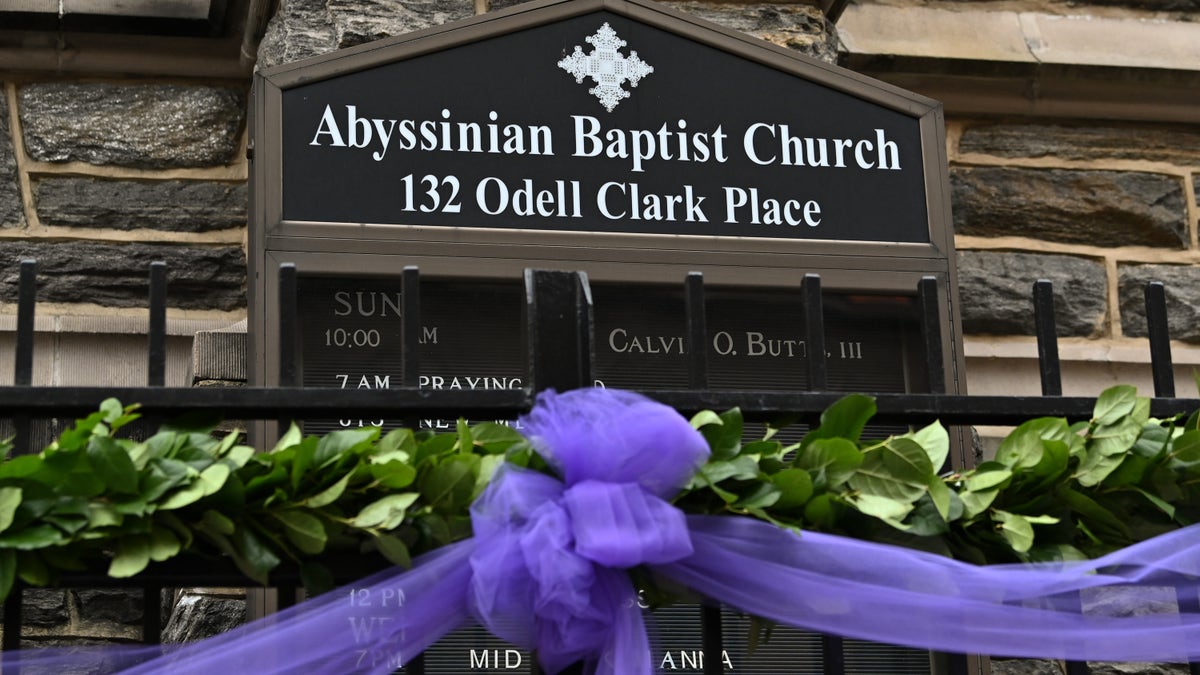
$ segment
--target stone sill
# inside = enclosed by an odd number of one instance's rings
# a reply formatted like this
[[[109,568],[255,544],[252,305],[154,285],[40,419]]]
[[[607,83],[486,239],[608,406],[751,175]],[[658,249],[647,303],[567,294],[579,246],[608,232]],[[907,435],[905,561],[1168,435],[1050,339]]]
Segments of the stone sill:
[[[35,333],[134,335],[146,335],[148,328],[148,321],[147,317],[121,316],[102,316],[44,315],[35,313],[34,327]],[[175,318],[168,315],[166,326],[166,335],[192,337],[196,332],[219,330],[234,323],[239,319],[233,317],[192,319],[188,318]],[[16,314],[0,314],[0,333],[14,333],[16,329]]]
[[[1128,17],[1061,16],[1034,12],[1001,11],[967,8],[955,10],[859,3],[848,7],[838,24],[843,66],[943,101],[949,113],[1015,114],[1183,122],[1196,122],[1200,96],[1200,23]]]
[[[872,54],[956,60],[1009,62],[1126,68],[1200,71],[1200,23],[1146,19],[1051,15],[1029,12],[970,10],[954,11],[924,7],[896,7],[861,3],[848,6],[837,27],[844,48],[851,54]]]

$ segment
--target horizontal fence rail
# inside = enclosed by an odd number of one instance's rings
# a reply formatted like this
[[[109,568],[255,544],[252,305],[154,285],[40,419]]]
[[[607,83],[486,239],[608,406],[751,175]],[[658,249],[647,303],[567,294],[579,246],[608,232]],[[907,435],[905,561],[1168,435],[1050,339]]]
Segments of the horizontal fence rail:
[[[467,417],[510,420],[531,409],[538,390],[549,388],[564,390],[593,384],[594,338],[591,292],[583,274],[530,271],[525,274],[524,336],[527,386],[521,389],[487,390],[424,389],[419,387],[420,276],[416,268],[405,268],[400,276],[403,290],[402,386],[384,389],[301,388],[298,335],[298,271],[292,264],[280,267],[280,334],[285,336],[279,347],[280,387],[195,388],[165,386],[167,270],[163,263],[152,264],[149,277],[148,381],[146,386],[103,387],[32,387],[36,262],[23,261],[20,268],[13,386],[0,387],[0,411],[14,422],[17,452],[30,452],[30,420],[91,414],[106,397],[140,405],[142,414],[157,421],[186,412],[219,413],[229,419],[279,421],[320,417],[384,415],[406,420]],[[920,351],[929,391],[924,393],[862,392],[874,396],[878,411],[872,423],[916,425],[938,420],[949,426],[1014,425],[1039,416],[1064,417],[1072,421],[1090,419],[1095,402],[1093,397],[1063,396],[1052,288],[1048,281],[1034,283],[1033,301],[1042,396],[977,396],[946,394],[936,279],[923,279],[914,290],[921,337]],[[752,390],[711,388],[707,349],[687,350],[687,388],[643,390],[644,394],[687,414],[738,407],[748,421],[769,421],[785,414],[812,420],[846,394],[828,391],[828,364],[825,357],[825,316],[820,277],[807,275],[798,290],[804,309],[805,338],[810,346],[807,366],[808,391]],[[154,564],[136,579],[114,580],[99,570],[71,575],[64,583],[85,586],[142,587],[147,599],[144,632],[150,642],[156,641],[161,618],[153,598],[165,586],[244,586],[248,582],[231,564],[226,568],[185,558]],[[1150,414],[1162,419],[1200,410],[1200,398],[1177,398],[1175,392],[1163,285],[1151,283],[1146,290],[1149,344],[1155,391]],[[683,281],[685,332],[690,344],[707,344],[704,277],[694,272]],[[722,638],[720,608],[702,607],[700,620],[706,675],[722,673]],[[21,593],[13,592],[4,606],[3,649],[17,649],[21,635]],[[846,669],[841,638],[827,635],[822,644],[825,674],[837,675]],[[299,571],[284,564],[270,579],[284,590],[297,588]],[[377,569],[357,558],[335,568],[363,575]],[[946,661],[953,674],[967,673],[965,657],[950,655]],[[1068,674],[1088,673],[1086,664],[1067,663]],[[408,672],[422,675],[419,656]],[[1200,598],[1180,598],[1180,605],[1196,605]],[[1200,675],[1200,665],[1190,664],[1192,674]]]

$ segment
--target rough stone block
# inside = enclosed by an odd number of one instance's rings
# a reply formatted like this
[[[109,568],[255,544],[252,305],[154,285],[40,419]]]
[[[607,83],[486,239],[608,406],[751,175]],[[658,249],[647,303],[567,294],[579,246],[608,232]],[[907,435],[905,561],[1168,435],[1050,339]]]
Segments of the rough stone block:
[[[246,224],[247,189],[245,184],[179,180],[161,181],[110,180],[87,177],[55,177],[37,180],[32,185],[38,217],[43,225],[106,228],[125,230],[142,228],[176,232],[197,232],[242,227]]]
[[[79,607],[79,618],[81,622],[110,622],[124,624],[138,624],[143,618],[143,595],[141,590],[127,589],[82,589],[75,592]]]
[[[737,31],[744,32],[782,47],[788,48],[829,63],[836,62],[838,41],[836,29],[819,8],[804,4],[769,4],[713,3],[688,1],[664,3],[676,9]]]
[[[985,251],[960,251],[957,256],[963,328],[965,333],[1003,335],[1007,334],[1032,335],[1036,334],[1032,295],[1034,282],[1045,278],[1053,283],[1057,334],[1061,337],[1075,336],[1094,337],[1102,334],[1107,312],[1105,271],[1101,262],[1073,256]]]
[[[245,305],[245,258],[240,246],[203,247],[173,244],[107,243],[88,241],[55,242],[4,240],[0,243],[0,299],[6,302],[15,302],[19,274],[18,261],[29,258],[38,260],[38,300],[45,302],[88,302],[113,307],[143,307],[147,305],[150,262],[163,261],[168,265],[168,305],[179,308],[232,310]]]
[[[1188,245],[1186,201],[1181,180],[1175,177],[1141,172],[983,167],[957,167],[950,173],[955,232],[960,234],[990,237],[1005,236],[1022,236],[1057,242],[1107,247],[1136,246],[1184,248]]]
[[[1152,282],[1163,282],[1167,308],[1168,331],[1172,339],[1200,344],[1200,268],[1180,265],[1121,265],[1118,270],[1118,289],[1122,331],[1126,336],[1143,337],[1148,336],[1145,307],[1145,286]]]
[[[329,12],[333,19],[338,48],[344,48],[388,37],[395,36],[474,16],[474,0],[408,0],[401,2],[394,0],[328,0]]]
[[[162,637],[163,643],[176,643],[196,641],[228,631],[244,623],[246,619],[246,603],[244,599],[239,599],[196,594],[187,594],[182,597],[176,605]]]
[[[256,69],[262,69],[333,51],[337,48],[337,40],[332,18],[326,6],[325,0],[281,0],[275,15],[271,19],[258,50]]]
[[[1200,131],[1193,127],[1171,126],[1085,126],[1079,125],[998,123],[973,126],[964,129],[958,148],[963,153],[980,153],[1003,157],[1033,158],[1050,157],[1073,160],[1110,159],[1143,159],[1193,165],[1200,161]]]
[[[36,83],[22,86],[18,92],[18,103],[26,151],[33,159],[48,162],[80,161],[95,164],[150,169],[162,169],[224,165],[235,161],[245,117],[245,97],[243,91],[217,86],[162,84],[61,83]]]
[[[8,122],[8,107],[0,104],[0,228],[25,227],[25,220],[10,126]]]
[[[257,68],[265,68],[384,38],[398,35],[472,16],[474,12],[474,0],[416,0],[405,2],[394,0],[283,0],[259,46]]]
[[[70,620],[66,599],[66,591],[59,589],[31,589],[23,591],[22,623],[27,625],[34,626],[55,626],[65,624]]]

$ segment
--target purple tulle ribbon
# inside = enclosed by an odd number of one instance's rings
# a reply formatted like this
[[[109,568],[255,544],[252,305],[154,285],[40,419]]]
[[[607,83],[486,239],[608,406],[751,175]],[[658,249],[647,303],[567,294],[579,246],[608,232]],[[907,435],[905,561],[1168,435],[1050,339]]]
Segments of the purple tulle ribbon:
[[[943,651],[1078,660],[1145,661],[1200,661],[1200,614],[1192,610],[1141,615],[1151,595],[1196,599],[1200,574],[1200,525],[1181,529],[1092,561],[1056,564],[976,566],[912,550],[817,533],[799,535],[756,520],[729,516],[686,516],[667,502],[708,457],[703,438],[674,410],[627,392],[589,389],[541,395],[533,412],[522,420],[533,442],[562,479],[514,467],[502,469],[472,509],[475,537],[418,558],[412,571],[388,571],[209,640],[174,648],[23,651],[4,655],[4,664],[45,667],[49,673],[91,664],[104,671],[195,673],[388,673],[472,617],[504,640],[534,650],[549,673],[581,659],[600,675],[649,675],[654,669],[642,614],[626,569],[637,565],[733,608],[792,626],[875,641]]]

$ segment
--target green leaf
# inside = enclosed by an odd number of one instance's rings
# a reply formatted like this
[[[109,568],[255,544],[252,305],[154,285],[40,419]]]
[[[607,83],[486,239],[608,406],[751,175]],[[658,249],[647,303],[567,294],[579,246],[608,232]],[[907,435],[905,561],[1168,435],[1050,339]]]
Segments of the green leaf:
[[[926,491],[931,478],[934,474],[929,458],[922,447],[907,438],[893,438],[875,449],[865,453],[861,467],[848,481],[849,487],[862,493],[910,503],[921,497]]]
[[[885,521],[899,529],[905,529],[900,523],[913,507],[912,502],[903,500],[894,499],[883,496],[868,494],[861,494],[854,497],[849,501],[860,511],[865,514]]]
[[[694,415],[690,420],[690,424],[693,428],[698,430],[705,426],[712,424],[715,425],[722,425],[723,422],[718,414],[710,410],[703,410]]]
[[[770,477],[771,482],[779,491],[779,497],[774,504],[774,508],[783,510],[794,509],[802,506],[813,496],[813,481],[808,472],[802,469],[794,468],[787,468],[776,473]]]
[[[701,467],[699,474],[692,481],[692,487],[702,487],[710,483],[719,483],[727,479],[746,480],[756,479],[759,473],[758,462],[751,456],[739,456],[729,460],[710,461]]]
[[[1098,425],[1109,425],[1117,423],[1122,418],[1132,413],[1137,403],[1137,391],[1135,387],[1127,385],[1117,385],[1106,390],[1099,396],[1094,407],[1093,416],[1094,423]]]
[[[182,546],[180,540],[170,529],[159,527],[150,530],[149,541],[149,556],[152,561],[161,562],[169,559],[180,553]]]
[[[739,454],[744,427],[743,419],[740,409],[734,408],[719,415],[720,424],[712,423],[705,425],[699,429],[709,444],[712,458],[721,460],[733,458]]]
[[[30,525],[15,531],[9,530],[0,536],[0,549],[33,550],[57,545],[65,541],[65,537],[61,530],[51,525],[46,524]]]
[[[749,510],[754,509],[761,509],[769,507],[775,504],[778,500],[780,496],[780,490],[771,483],[757,483],[749,494],[742,495],[734,505],[736,507]]]
[[[407,509],[421,496],[417,493],[403,493],[384,497],[364,507],[353,520],[354,526],[362,528],[378,528],[384,530],[390,530],[402,523],[407,513]]]
[[[143,571],[150,562],[151,546],[149,537],[145,535],[130,535],[122,538],[118,542],[116,554],[109,566],[108,575],[115,578],[126,578],[131,577]]]
[[[794,461],[794,466],[805,469],[816,479],[814,483],[833,489],[849,480],[863,463],[864,456],[862,451],[851,441],[841,438],[830,438],[828,439],[816,439],[798,452]]]
[[[138,490],[138,472],[127,452],[116,440],[109,437],[93,437],[87,447],[86,456],[92,471],[107,487],[115,492],[125,494],[135,494]]]
[[[1174,520],[1176,511],[1174,506],[1157,496],[1139,487],[1132,488],[1144,497],[1156,507],[1170,518]]]
[[[0,479],[23,478],[31,476],[40,471],[43,467],[43,459],[36,455],[23,455],[4,460],[0,465]]]
[[[300,504],[312,508],[320,508],[336,502],[344,492],[350,480],[352,473],[347,473],[335,483],[319,493],[300,502]]]
[[[286,433],[279,439],[275,445],[269,452],[275,453],[287,448],[297,445],[301,442],[303,435],[299,427],[293,422]]]
[[[805,521],[817,527],[824,529],[833,529],[836,524],[836,506],[832,494],[824,493],[815,496],[806,504],[804,514]]]
[[[908,436],[914,441],[918,443],[925,451],[929,457],[931,465],[938,471],[944,466],[949,455],[950,445],[948,431],[937,421]]]
[[[120,526],[123,522],[125,516],[111,506],[106,504],[93,502],[89,504],[88,521],[88,526],[93,529]]]
[[[1181,462],[1190,463],[1200,462],[1200,430],[1188,430],[1175,438],[1171,444],[1171,453],[1173,458]]]
[[[1022,553],[1027,551],[1032,547],[1034,540],[1034,533],[1031,522],[1023,516],[996,509],[992,513],[993,521],[1000,525],[1000,533],[1014,550]]]
[[[1064,485],[1059,485],[1054,494],[1071,509],[1081,517],[1081,524],[1085,524],[1098,536],[1105,537],[1105,543],[1112,546],[1121,546],[1127,544],[1131,538],[1129,528],[1125,522],[1091,498]]]
[[[959,497],[963,505],[963,515],[968,519],[973,518],[987,510],[995,500],[998,495],[998,491],[994,489],[985,491],[969,491],[960,493]]]
[[[523,436],[509,425],[492,422],[486,422],[477,424],[471,428],[471,436],[475,446],[490,454],[498,454],[506,452],[510,447],[523,441]]]
[[[932,502],[938,514],[944,521],[949,522],[953,519],[951,511],[954,500],[954,493],[940,477],[934,476],[930,481],[928,485],[928,492]]]
[[[212,509],[209,509],[204,512],[199,526],[206,530],[225,535],[227,536],[233,534],[236,528],[234,522],[224,515]]]
[[[965,486],[967,491],[978,492],[1001,487],[1011,479],[1013,472],[1008,468],[996,462],[985,462],[966,475]]]
[[[805,435],[801,443],[801,448],[818,439],[831,438],[842,438],[857,443],[864,427],[877,410],[874,399],[866,395],[852,394],[837,401],[822,413],[819,426]]]
[[[6,599],[11,592],[15,582],[17,565],[16,551],[8,549],[0,550],[0,602]]]
[[[284,510],[270,514],[283,525],[283,533],[292,544],[303,553],[311,555],[319,554],[324,550],[327,540],[325,529],[321,522],[317,517],[299,510]]]
[[[319,469],[327,467],[331,463],[337,461],[340,457],[370,443],[379,437],[380,431],[377,427],[365,427],[353,429],[336,430],[320,438],[313,457],[313,465]]]
[[[390,489],[403,489],[412,484],[418,474],[415,467],[403,461],[391,461],[383,464],[373,464],[369,466],[369,471],[372,477],[383,487]],[[490,455],[487,457],[498,457],[498,455]]]
[[[233,548],[233,557],[240,570],[253,580],[263,585],[267,584],[269,572],[281,562],[269,546],[265,544],[259,536],[247,528],[242,527],[236,530],[230,538]]]
[[[480,463],[479,457],[472,455],[456,455],[445,460],[430,469],[421,484],[420,491],[433,509],[442,513],[458,513],[467,507],[473,496]]]
[[[390,562],[403,568],[411,568],[412,564],[411,556],[408,547],[397,537],[390,535],[380,535],[374,539],[377,548],[384,557]]]
[[[1030,468],[1036,466],[1042,461],[1045,450],[1044,439],[1064,441],[1072,434],[1065,419],[1047,417],[1028,421],[1020,425],[1003,439],[995,454],[995,461],[1014,469]]]
[[[0,487],[0,532],[2,532],[12,525],[16,512],[22,501],[23,491],[18,487]]]

